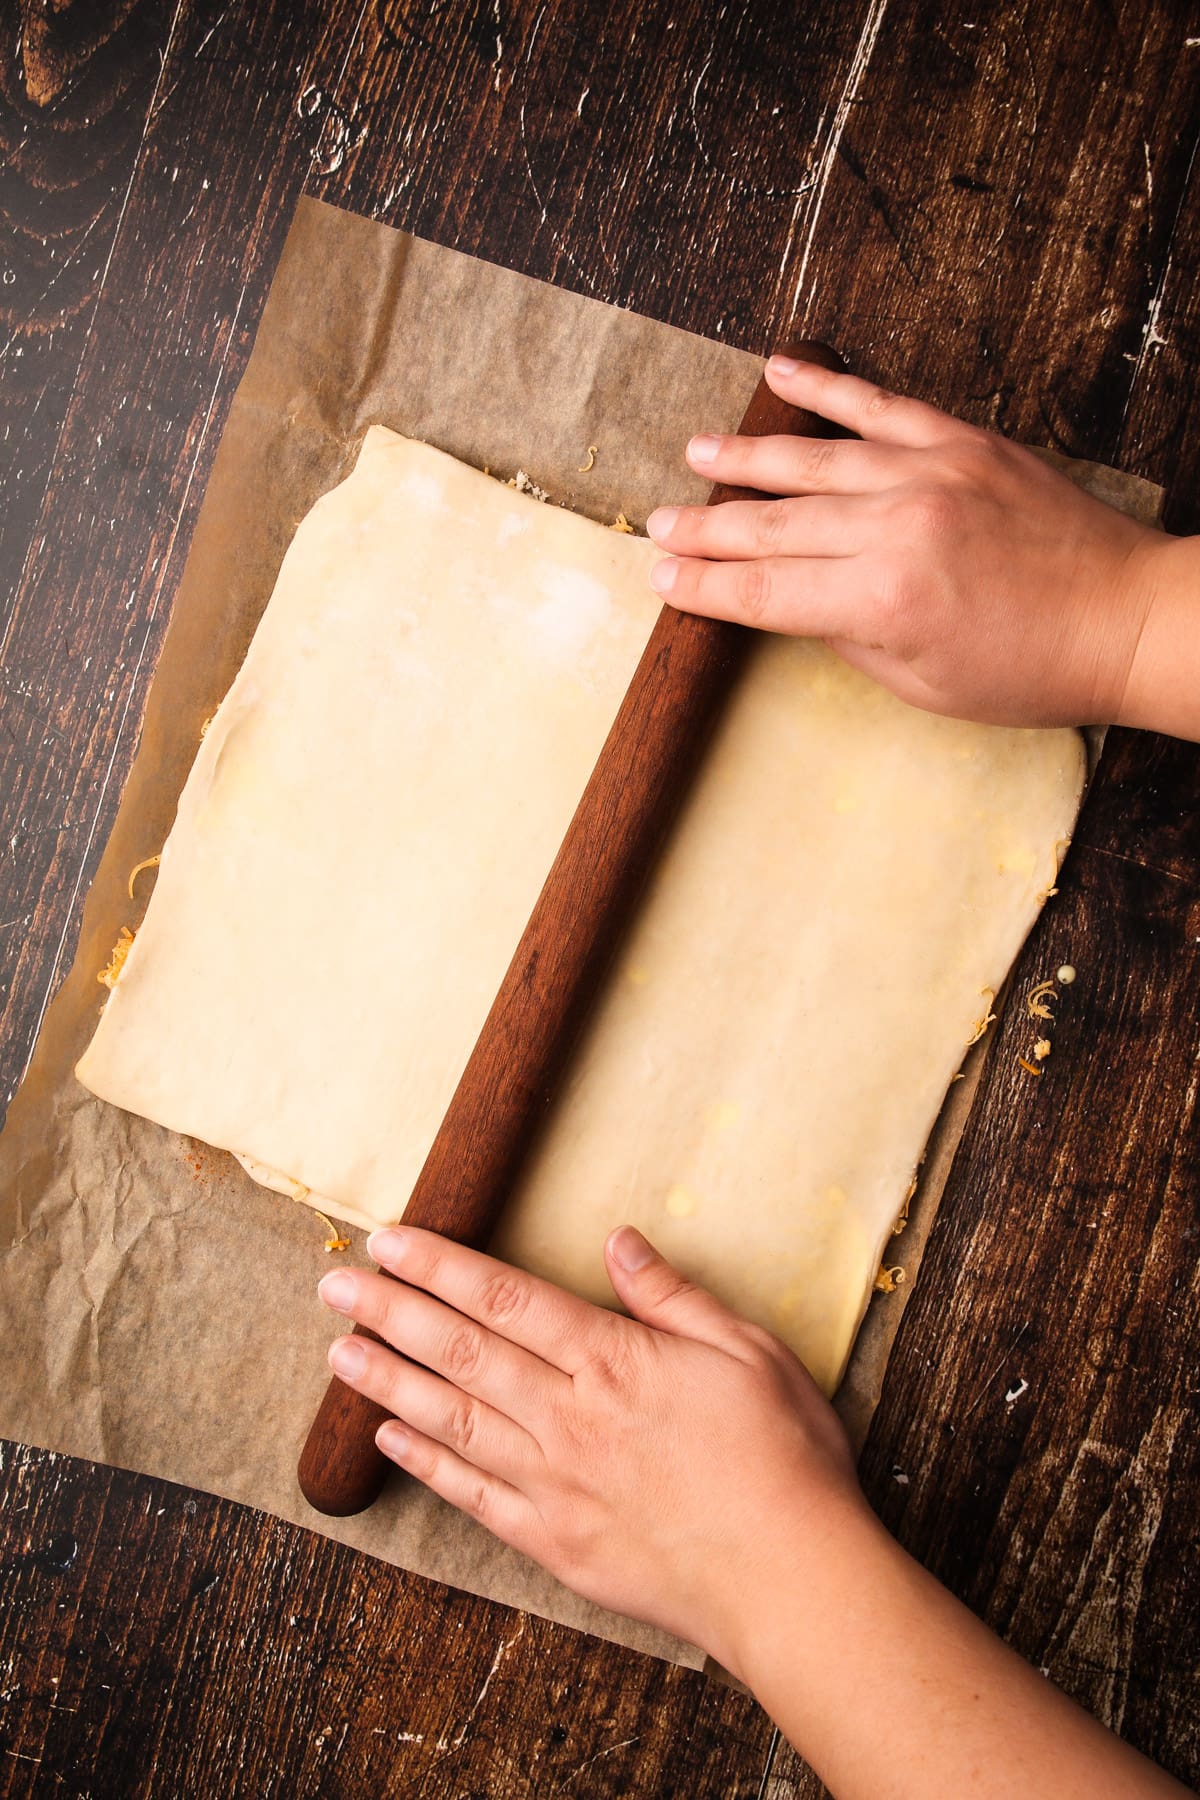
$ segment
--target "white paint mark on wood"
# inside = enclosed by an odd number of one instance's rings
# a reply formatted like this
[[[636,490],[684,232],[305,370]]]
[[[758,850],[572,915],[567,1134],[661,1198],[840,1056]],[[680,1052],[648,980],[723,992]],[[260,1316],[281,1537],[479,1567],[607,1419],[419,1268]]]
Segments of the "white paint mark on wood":
[[[1160,278],[1149,304],[1141,341],[1134,360],[1134,369],[1122,417],[1122,426],[1125,423],[1148,358],[1158,350],[1168,345],[1168,340],[1160,329],[1163,306],[1173,267],[1173,255],[1168,252]],[[1199,135],[1193,145],[1180,190],[1180,199],[1167,243],[1172,242],[1181,211],[1188,198],[1200,143]]]
[[[1170,1480],[1170,1466],[1177,1438],[1188,1430],[1187,1412],[1176,1404],[1158,1408],[1136,1451],[1114,1483],[1110,1501],[1096,1523],[1091,1551],[1060,1611],[1060,1621],[1050,1641],[1049,1667],[1067,1663],[1089,1672],[1097,1684],[1086,1702],[1114,1731],[1121,1731],[1136,1663],[1138,1620],[1143,1600],[1147,1565],[1160,1527]],[[1070,1505],[1077,1491],[1070,1480],[1063,1488]],[[1118,1465],[1126,1459],[1108,1446],[1092,1445],[1109,1451]]]
[[[573,1784],[579,1775],[596,1763],[640,1741],[641,1734],[637,1734],[627,1739],[604,1748],[590,1756],[573,1771],[553,1791],[554,1795],[562,1794]]]
[[[780,271],[781,285],[792,247],[798,237],[803,236],[799,267],[789,302],[780,315],[789,325],[796,325],[808,295],[805,284],[811,254],[825,196],[851,107],[855,104],[872,57],[887,8],[888,0],[871,0],[841,93],[825,138],[813,180],[799,194]]]
[[[509,1639],[501,1640],[485,1679],[456,1735],[451,1739],[439,1739],[437,1746],[439,1751],[460,1749],[465,1742],[471,1726],[507,1653],[524,1635],[528,1620],[523,1616],[516,1632]]]

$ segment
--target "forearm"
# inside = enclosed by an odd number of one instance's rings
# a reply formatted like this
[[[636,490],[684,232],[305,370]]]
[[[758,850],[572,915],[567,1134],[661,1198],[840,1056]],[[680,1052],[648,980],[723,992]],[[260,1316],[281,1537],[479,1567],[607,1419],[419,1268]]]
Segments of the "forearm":
[[[811,1556],[805,1556],[803,1584],[774,1583],[745,1627],[737,1670],[790,1740],[841,1800],[924,1800],[1053,1795],[1062,1800],[1180,1794],[1177,1784],[1115,1737],[1022,1661],[869,1520],[857,1520],[814,1575]]]
[[[1162,539],[1147,558],[1143,576],[1149,591],[1149,601],[1117,722],[1200,742],[1200,537]]]

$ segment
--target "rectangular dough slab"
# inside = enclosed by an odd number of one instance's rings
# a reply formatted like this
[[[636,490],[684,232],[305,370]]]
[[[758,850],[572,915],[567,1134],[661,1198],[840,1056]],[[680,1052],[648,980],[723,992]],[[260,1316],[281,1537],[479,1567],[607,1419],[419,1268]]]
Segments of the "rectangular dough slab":
[[[242,668],[201,745],[162,858],[150,907],[77,1074],[101,1098],[242,1156],[255,1174],[359,1226],[399,1217],[658,611],[646,583],[653,547],[527,497],[427,447],[372,427],[353,471],[301,524]],[[974,727],[913,711],[808,642],[764,637],[729,709],[499,1236],[500,1253],[606,1301],[599,1247],[610,1225],[630,1218],[691,1273],[792,1343],[828,1392],[840,1377],[884,1247],[948,1085],[1053,880],[1083,789],[1084,749],[1078,733]]]

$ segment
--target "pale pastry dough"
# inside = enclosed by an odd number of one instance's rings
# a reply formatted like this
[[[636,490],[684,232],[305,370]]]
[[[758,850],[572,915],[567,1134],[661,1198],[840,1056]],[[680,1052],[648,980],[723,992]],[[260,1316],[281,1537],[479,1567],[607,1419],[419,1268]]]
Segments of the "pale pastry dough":
[[[166,846],[148,911],[78,1075],[99,1096],[241,1155],[255,1177],[361,1226],[397,1219],[493,998],[657,613],[645,579],[653,547],[528,498],[436,451],[373,428],[352,474],[302,522],[241,671],[201,745]],[[1085,756],[1078,733],[973,727],[913,711],[808,642],[763,637],[733,699],[498,1236],[500,1253],[608,1302],[599,1249],[609,1226],[631,1218],[696,1277],[793,1344],[828,1391],[839,1379],[885,1243],[946,1090],[1054,875],[1081,795]]]

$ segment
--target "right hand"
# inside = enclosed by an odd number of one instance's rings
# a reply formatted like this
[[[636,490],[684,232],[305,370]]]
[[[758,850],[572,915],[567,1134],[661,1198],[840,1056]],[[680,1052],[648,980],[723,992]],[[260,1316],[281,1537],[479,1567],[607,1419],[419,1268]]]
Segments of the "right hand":
[[[847,660],[917,707],[979,721],[1024,726],[1110,722],[1120,719],[1164,548],[1176,542],[1088,496],[1030,451],[915,400],[898,397],[855,377],[778,357],[767,363],[766,379],[778,396],[856,431],[860,439],[699,437],[687,447],[690,466],[711,480],[782,496],[775,500],[656,510],[647,532],[672,558],[655,566],[650,580],[665,600],[685,610],[824,640]]]

